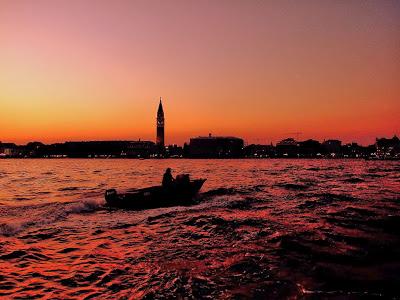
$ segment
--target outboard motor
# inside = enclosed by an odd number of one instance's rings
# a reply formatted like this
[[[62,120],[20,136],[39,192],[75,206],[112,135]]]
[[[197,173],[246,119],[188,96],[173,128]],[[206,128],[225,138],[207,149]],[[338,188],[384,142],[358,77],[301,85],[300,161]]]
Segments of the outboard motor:
[[[106,189],[105,196],[106,202],[111,202],[117,198],[117,191],[114,189],[108,189],[107,191]]]
[[[190,178],[189,174],[180,174],[176,176],[176,183],[179,184],[189,184],[190,182]]]

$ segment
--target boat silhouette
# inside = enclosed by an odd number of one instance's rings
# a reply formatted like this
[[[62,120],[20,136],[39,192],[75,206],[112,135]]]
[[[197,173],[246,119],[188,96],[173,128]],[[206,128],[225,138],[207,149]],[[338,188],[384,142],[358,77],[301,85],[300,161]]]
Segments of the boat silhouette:
[[[185,205],[189,205],[194,203],[194,198],[197,194],[206,180],[207,179],[196,179],[191,181],[173,184],[167,187],[161,186],[154,186],[140,189],[132,190],[126,193],[119,193],[114,189],[108,189],[105,193],[105,199],[108,206],[115,208],[131,209],[135,210],[165,207]]]

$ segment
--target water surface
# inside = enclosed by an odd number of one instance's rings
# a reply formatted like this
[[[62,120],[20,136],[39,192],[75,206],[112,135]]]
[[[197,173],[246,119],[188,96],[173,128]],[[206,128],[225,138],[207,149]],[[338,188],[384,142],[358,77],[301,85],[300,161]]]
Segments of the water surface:
[[[358,298],[362,296],[399,297],[400,243],[400,162],[351,160],[75,160],[69,159],[43,160],[0,160],[0,297],[31,298],[143,298],[147,299],[179,297],[194,298],[282,298],[293,297]],[[159,184],[165,167],[172,167],[175,173],[191,173],[193,178],[208,178],[195,206],[164,208],[136,212],[116,210],[110,211],[104,207],[103,193],[107,187],[120,190]]]

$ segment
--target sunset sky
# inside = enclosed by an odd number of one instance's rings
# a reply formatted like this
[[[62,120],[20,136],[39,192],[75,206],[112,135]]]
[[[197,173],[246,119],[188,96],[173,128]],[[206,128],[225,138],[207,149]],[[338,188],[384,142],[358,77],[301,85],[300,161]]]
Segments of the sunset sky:
[[[212,134],[240,136],[250,143],[271,143],[299,132],[299,139],[315,138],[320,140],[334,138],[366,144],[373,143],[376,136],[391,136],[400,133],[400,1],[269,1],[265,0],[193,1],[41,1],[14,1],[0,0],[0,141],[23,143],[34,140],[56,142],[70,140],[155,140],[156,114],[159,98],[163,97],[166,125],[166,142],[181,144],[192,136]]]

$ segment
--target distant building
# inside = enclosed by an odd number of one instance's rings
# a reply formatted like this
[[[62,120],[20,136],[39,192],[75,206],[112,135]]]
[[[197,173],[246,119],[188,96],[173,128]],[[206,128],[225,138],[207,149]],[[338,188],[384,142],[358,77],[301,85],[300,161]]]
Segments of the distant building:
[[[29,157],[35,158],[42,157],[46,146],[43,143],[39,142],[30,142],[25,146],[26,154]]]
[[[400,155],[400,140],[395,134],[392,139],[384,138],[377,138],[375,143],[376,153],[377,157],[382,158],[390,158],[399,157]]]
[[[127,143],[124,148],[122,152],[122,157],[124,152],[127,157],[148,158],[156,152],[155,146],[154,142],[148,141],[142,141],[138,140],[140,141],[132,141]]]
[[[353,143],[349,143],[342,146],[342,151],[344,159],[345,158],[360,158],[368,156],[366,147],[363,147],[354,142]]]
[[[164,134],[165,134],[164,129],[165,123],[164,114],[161,97],[157,113],[157,122],[156,141],[156,145],[161,149],[163,149],[165,145],[165,138]]]
[[[283,140],[282,140],[276,144],[278,145],[276,146],[291,146],[296,147],[298,146],[298,142],[295,139],[291,138],[287,138]]]
[[[270,145],[264,145],[253,144],[246,146],[244,149],[244,155],[245,157],[254,158],[262,158],[273,157],[276,155],[274,146],[272,144]]]
[[[322,144],[323,147],[325,152],[329,155],[327,156],[336,157],[340,155],[341,155],[342,142],[339,140],[325,140]]]
[[[67,142],[64,144],[55,145],[52,155],[72,157],[89,157],[93,158],[114,157],[150,157],[155,151],[155,144],[150,141],[142,141],[99,141],[77,142]]]
[[[93,158],[97,157],[120,156],[125,144],[124,142],[114,141],[84,141],[82,142],[67,142],[63,144],[54,147],[58,150],[51,154],[53,158],[54,157],[64,156],[73,157],[93,157]]]
[[[310,158],[322,157],[323,153],[323,149],[321,144],[320,142],[315,140],[309,139],[309,140],[298,142],[298,149],[299,157]]]
[[[243,149],[244,143],[243,139],[235,137],[215,137],[210,135],[207,137],[198,137],[190,139],[189,150],[189,156],[195,158],[235,158],[243,156]]]
[[[12,143],[1,143],[0,141],[0,156],[5,157],[18,157],[20,153],[19,148],[16,144]]]
[[[183,157],[184,153],[183,148],[180,146],[173,144],[175,145],[169,145],[165,147],[165,156],[171,158],[179,158]]]
[[[298,143],[295,139],[291,138],[287,138],[277,143],[276,147],[277,155],[280,157],[297,157],[298,155]]]

